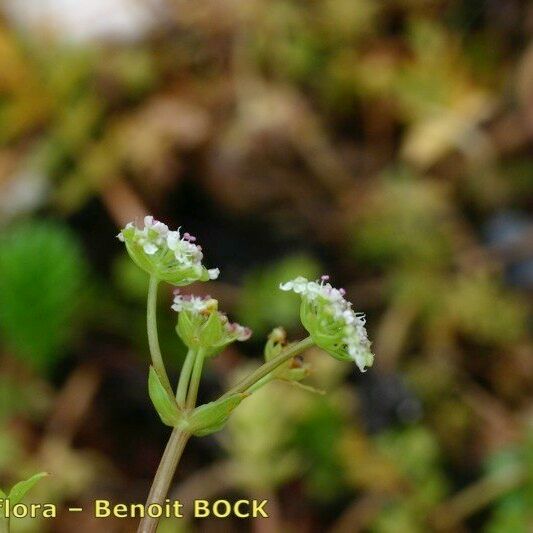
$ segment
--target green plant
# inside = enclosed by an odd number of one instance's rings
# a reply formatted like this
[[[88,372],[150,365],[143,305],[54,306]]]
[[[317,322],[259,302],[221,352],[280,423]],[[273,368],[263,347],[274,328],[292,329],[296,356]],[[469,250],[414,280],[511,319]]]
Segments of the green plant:
[[[30,490],[44,477],[48,475],[46,472],[41,472],[25,480],[21,481],[14,485],[8,493],[6,493],[0,489],[0,500],[2,504],[0,508],[0,530],[3,533],[9,533],[10,529],[10,517],[8,509],[8,505],[11,507],[18,505]]]
[[[156,313],[157,288],[161,280],[178,287],[197,281],[207,281],[218,277],[219,269],[208,269],[202,264],[203,254],[192,235],[169,230],[166,225],[147,215],[141,229],[130,223],[119,233],[118,238],[124,243],[133,261],[150,275],[147,305],[147,330],[152,363],[149,373],[148,385],[150,397],[163,423],[173,428],[171,435],[153,482],[146,505],[161,505],[165,498],[182,453],[191,436],[203,436],[221,430],[233,412],[243,400],[273,379],[298,382],[306,376],[306,369],[295,357],[315,344],[337,359],[355,361],[362,372],[373,360],[362,314],[353,311],[350,303],[344,297],[345,291],[331,286],[326,275],[316,282],[300,277],[279,286],[282,290],[296,292],[301,298],[301,320],[310,335],[298,342],[287,343],[283,330],[277,329],[271,334],[265,348],[265,363],[238,383],[215,401],[197,407],[197,395],[205,363],[234,341],[246,341],[251,335],[251,329],[229,321],[225,314],[219,311],[217,299],[182,294],[176,289],[172,309],[179,313],[176,332],[188,349],[175,392],[170,382],[159,346]],[[158,518],[146,515],[141,521],[138,532],[144,533],[156,531]]]
[[[69,229],[57,223],[28,221],[7,229],[0,237],[0,329],[7,345],[12,349],[13,354],[26,360],[39,370],[46,370],[60,357],[75,332],[75,319],[82,300],[86,269],[86,265],[79,243]]]

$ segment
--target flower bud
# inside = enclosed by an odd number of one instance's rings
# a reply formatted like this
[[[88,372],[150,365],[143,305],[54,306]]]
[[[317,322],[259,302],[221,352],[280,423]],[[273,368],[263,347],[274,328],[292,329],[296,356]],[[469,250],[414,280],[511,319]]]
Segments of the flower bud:
[[[125,243],[127,251],[134,262],[141,268],[158,279],[176,286],[182,286],[190,284],[196,281],[206,281],[217,278],[219,274],[219,269],[206,269],[202,264],[203,255],[200,246],[194,244],[195,238],[186,233],[181,237],[180,230],[172,231],[163,223],[155,220],[152,216],[145,216],[144,221],[144,226],[141,230],[132,223],[128,223],[117,236],[119,240]]]
[[[295,292],[302,297],[300,313],[302,323],[312,338],[315,344],[339,360],[353,360],[362,372],[372,365],[374,356],[371,351],[371,345],[366,332],[364,314],[353,312],[352,304],[344,298],[345,293],[344,289],[336,289],[328,283],[329,276],[323,276],[319,281],[309,281],[305,278],[301,277],[280,285],[281,290]]]
[[[243,341],[249,339],[251,335],[251,330],[236,323],[230,323],[226,315],[218,310],[218,301],[209,297],[203,298],[191,295],[182,295],[176,289],[172,309],[179,313],[176,331],[186,346],[191,349],[203,348],[205,356],[213,356],[223,350],[226,346],[235,341]]]
[[[309,365],[305,364],[299,357],[294,357],[277,367],[271,374],[274,378],[286,381],[298,382],[302,380],[310,374]],[[286,331],[282,328],[277,326],[269,335],[264,351],[265,361],[267,362],[275,358],[287,346]]]

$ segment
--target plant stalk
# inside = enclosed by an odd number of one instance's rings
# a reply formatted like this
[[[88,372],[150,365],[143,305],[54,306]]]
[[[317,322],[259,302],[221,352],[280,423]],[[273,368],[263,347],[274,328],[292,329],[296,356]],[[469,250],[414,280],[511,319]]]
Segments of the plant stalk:
[[[154,504],[162,505],[166,498],[169,488],[185,446],[191,435],[178,427],[174,428],[156,473],[145,507]],[[187,357],[182,374],[184,370],[191,371],[184,368],[193,365],[188,391],[186,387],[189,380],[185,378],[183,382],[180,375],[180,382],[177,388],[181,396],[184,389],[187,393],[186,402],[186,408],[192,410],[196,404],[196,400],[203,368],[204,356],[204,352],[200,349],[195,352],[191,350]],[[138,529],[138,533],[154,533],[157,529],[159,518],[153,518],[146,515],[141,521]]]
[[[150,352],[153,365],[163,385],[173,397],[173,392],[164,364],[158,340],[157,321],[157,294],[159,282],[155,276],[150,276],[147,303],[147,330]]]
[[[167,495],[174,474],[190,434],[179,428],[174,428],[157,471],[146,503],[146,507],[153,504],[163,504]],[[233,388],[221,397],[225,397],[232,394],[245,392],[256,383],[261,380],[283,363],[314,345],[313,339],[308,337],[288,347],[272,360],[264,364]],[[195,407],[204,361],[204,354],[202,350],[198,350],[195,354],[193,363],[193,356],[188,356],[183,368],[193,366],[186,401],[186,408],[191,410]],[[148,329],[151,349],[154,341],[162,366],[162,360],[157,341],[157,330],[155,322],[155,296],[150,294],[157,291],[157,281],[153,282],[151,278],[148,302]],[[155,533],[160,519],[146,516],[142,520],[136,533]],[[184,386],[180,376],[181,389],[178,385],[179,394],[182,398]],[[150,314],[151,301],[153,305],[153,315],[151,320]],[[154,367],[157,368],[154,358]]]
[[[186,444],[190,436],[190,434],[178,428],[174,428],[171,435],[160,463],[157,471],[149,494],[146,503],[145,508],[153,504],[163,505],[167,495],[170,485]],[[156,532],[160,518],[155,518],[145,515],[140,522],[137,533],[152,533]]]
[[[314,342],[311,337],[308,337],[294,344],[289,346],[273,359],[267,362],[253,372],[234,387],[225,393],[222,397],[224,398],[233,394],[247,392],[250,387],[263,378],[282,364],[297,355],[314,345]]]

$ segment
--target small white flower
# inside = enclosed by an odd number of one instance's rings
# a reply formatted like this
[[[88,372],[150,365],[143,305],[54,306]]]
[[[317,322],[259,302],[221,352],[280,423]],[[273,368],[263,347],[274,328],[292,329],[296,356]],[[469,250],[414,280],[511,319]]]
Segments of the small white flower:
[[[295,279],[291,281],[284,283],[280,284],[281,290],[288,291],[293,291],[298,294],[303,293],[306,289],[309,281],[305,278],[300,276]]]
[[[182,238],[179,229],[176,231],[169,231],[166,237],[166,243],[169,249],[174,252],[174,254],[177,260],[188,266],[193,266],[201,262],[203,258],[203,254],[201,250],[201,247],[194,244],[186,237],[190,234],[185,234]]]
[[[154,255],[158,250],[158,246],[151,242],[147,241],[143,243],[142,244],[143,248],[146,254],[150,255]]]
[[[142,246],[146,254],[153,255],[164,245],[166,237],[169,231],[166,225],[156,220],[151,216],[146,216],[144,219],[144,228],[136,232],[138,244]]]
[[[175,231],[171,231],[167,236],[167,245],[171,251],[176,251],[177,249],[181,238],[180,237],[179,230]]]
[[[181,295],[177,289],[174,293],[173,305],[170,308],[177,312],[186,311],[194,313],[203,313],[212,308],[212,302],[216,302],[208,296],[204,297],[189,295]]]
[[[319,281],[309,281],[303,277],[299,277],[291,281],[280,284],[280,289],[286,291],[292,291],[300,295],[302,299],[302,320],[305,327],[319,346],[333,355],[341,359],[351,358],[363,372],[367,366],[372,366],[373,356],[370,350],[371,345],[366,332],[364,315],[353,311],[351,303],[344,298],[345,294],[344,289],[336,289],[328,281],[330,276],[322,276]]]
[[[124,233],[126,231],[134,231],[134,225],[132,222],[128,222],[125,227],[121,230],[117,236],[117,237],[121,242],[125,242],[125,238]]]
[[[218,278],[220,273],[220,269],[218,268],[211,268],[213,269],[208,269],[208,273],[209,277],[210,280],[214,280]]]
[[[235,340],[241,341],[245,341],[249,339],[252,335],[252,331],[249,327],[243,326],[235,322],[231,323],[229,321],[225,323],[225,327],[226,331],[229,335],[234,336]]]
[[[191,295],[181,295],[179,290],[175,290],[172,310],[179,312],[177,331],[184,344],[190,348],[201,347],[209,357],[215,355],[232,342],[248,340],[252,333],[251,329],[236,323],[231,323],[226,315],[218,310],[218,301],[208,296],[202,297]]]
[[[167,234],[169,230],[167,225],[161,222],[154,219],[153,216],[145,216],[144,221],[145,229],[148,230],[152,229],[153,230],[163,237]]]
[[[195,281],[206,281],[218,278],[219,269],[207,269],[202,265],[203,255],[201,247],[195,244],[196,238],[188,233],[181,235],[180,230],[171,231],[166,224],[156,220],[151,216],[145,216],[144,221],[144,226],[139,228],[130,222],[125,227],[117,236],[120,241],[125,243],[129,254],[138,266],[157,278],[178,286],[190,284]]]

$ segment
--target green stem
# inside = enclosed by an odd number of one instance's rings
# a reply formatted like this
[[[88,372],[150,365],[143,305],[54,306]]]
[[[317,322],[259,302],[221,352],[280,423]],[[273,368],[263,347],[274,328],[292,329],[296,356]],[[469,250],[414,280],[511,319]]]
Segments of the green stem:
[[[289,346],[274,358],[264,364],[234,387],[225,393],[222,397],[226,397],[233,394],[246,392],[259,381],[282,364],[297,355],[314,345],[314,343],[310,336],[294,344]]]
[[[154,479],[147,501],[146,506],[153,504],[163,505],[174,474],[190,434],[177,427],[173,430]],[[272,360],[266,363],[242,381],[235,387],[226,393],[223,397],[248,390],[282,364],[315,344],[312,339],[308,337],[288,347]],[[197,350],[192,364],[193,356],[188,355],[181,375],[188,371],[185,367],[193,366],[186,401],[186,409],[193,409],[196,403],[197,395],[203,368],[204,358],[203,350]],[[158,369],[152,348],[155,340],[156,351],[162,366],[162,360],[157,341],[157,331],[155,321],[155,297],[152,293],[157,290],[157,281],[153,282],[151,278],[148,302],[148,328],[151,350],[155,368]],[[155,533],[160,519],[145,516],[141,521],[137,533]],[[179,396],[182,397],[185,386],[181,383],[186,382],[186,377],[180,377],[180,383],[178,387]],[[151,302],[153,306],[151,322],[150,313]],[[165,371],[163,375],[168,379]]]
[[[261,388],[268,383],[274,380],[274,374],[270,373],[257,381],[250,387],[245,391],[249,394],[253,394],[256,391]]]
[[[178,428],[174,428],[171,435],[157,471],[147,500],[145,508],[153,504],[163,505],[165,501],[170,485],[190,434]],[[154,518],[147,515],[141,520],[137,533],[154,533],[157,529],[159,518]]]
[[[171,482],[190,434],[177,427],[175,427],[172,433],[155,476],[146,504],[146,508],[153,504],[163,504],[167,495]],[[189,350],[179,381],[177,396],[179,401],[185,401],[186,409],[194,409],[203,368],[204,356],[203,350],[199,349],[197,351]],[[160,519],[145,516],[141,521],[137,533],[155,533]]]
[[[155,276],[150,276],[147,303],[147,330],[150,352],[153,365],[163,385],[173,397],[173,392],[164,364],[158,340],[157,321],[157,294],[159,282]]]
[[[189,388],[186,401],[186,409],[193,409],[195,406],[199,387],[203,368],[204,360],[204,353],[203,349],[199,348],[196,353],[196,356],[189,385]]]
[[[189,349],[184,363],[180,374],[179,381],[176,394],[176,399],[179,407],[183,409],[186,403],[187,392],[192,371],[196,356],[196,351]]]

